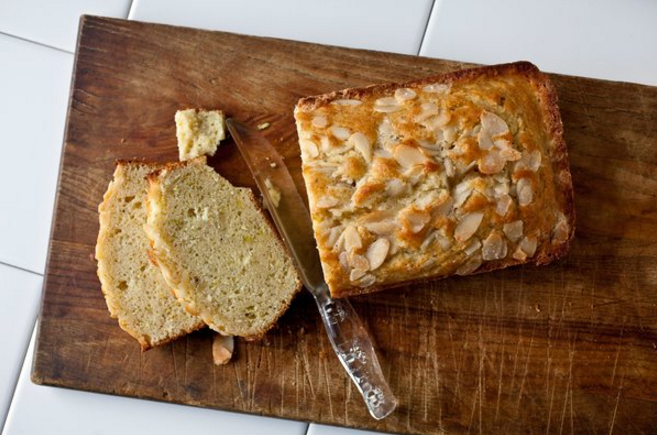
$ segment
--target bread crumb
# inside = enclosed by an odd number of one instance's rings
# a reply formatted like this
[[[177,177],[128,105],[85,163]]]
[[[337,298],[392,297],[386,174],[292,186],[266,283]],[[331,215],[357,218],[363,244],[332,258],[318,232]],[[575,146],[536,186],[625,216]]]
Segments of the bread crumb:
[[[234,349],[234,340],[233,336],[224,336],[219,334],[215,334],[213,340],[212,349],[213,361],[215,365],[224,365],[228,363],[232,357]]]
[[[265,122],[257,125],[258,130],[264,130],[270,127],[271,124],[269,122]]]

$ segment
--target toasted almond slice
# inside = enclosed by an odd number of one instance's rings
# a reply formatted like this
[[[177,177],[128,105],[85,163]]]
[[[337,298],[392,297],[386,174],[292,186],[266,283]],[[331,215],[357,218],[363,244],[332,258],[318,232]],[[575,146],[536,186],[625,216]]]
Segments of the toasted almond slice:
[[[325,196],[321,198],[314,204],[318,208],[329,208],[333,207],[339,203],[338,199],[332,196]]]
[[[484,110],[481,115],[480,119],[482,127],[482,131],[485,130],[491,137],[506,133],[509,131],[508,127],[505,121],[497,115],[491,112]]]
[[[331,134],[338,139],[343,141],[347,141],[350,138],[351,134],[350,130],[344,127],[335,126],[331,126],[330,129]]]
[[[493,230],[490,234],[484,241],[482,247],[482,256],[483,260],[488,261],[498,260],[503,259],[507,256],[507,245],[505,240],[501,233],[497,230]]]
[[[358,248],[362,248],[362,241],[360,236],[355,226],[350,225],[345,228],[344,233],[344,247],[347,252],[351,252]]]
[[[213,338],[212,351],[214,365],[224,365],[228,363],[232,357],[234,349],[234,340],[233,336],[224,336],[220,334],[215,334]]]
[[[394,95],[397,100],[402,102],[413,99],[417,96],[417,93],[411,89],[407,88],[400,88],[395,91]]]
[[[403,144],[399,144],[393,149],[393,154],[395,159],[402,167],[409,168],[416,165],[420,165],[426,163],[427,157],[417,148],[413,147]]]
[[[508,239],[514,242],[518,242],[522,238],[523,234],[523,220],[517,220],[510,223],[504,224],[503,229],[504,233]]]
[[[449,92],[450,87],[448,84],[438,83],[434,83],[436,84],[431,84],[427,85],[422,88],[423,91],[429,93],[435,93],[444,94]]]
[[[512,198],[507,194],[502,194],[498,199],[496,206],[496,213],[501,216],[506,216],[513,202]]]
[[[495,150],[490,150],[479,160],[478,165],[479,171],[484,174],[490,175],[498,173],[503,170],[506,163],[506,160]]]
[[[386,258],[390,249],[390,241],[385,238],[380,238],[375,241],[369,246],[367,251],[366,256],[369,262],[369,266],[371,271],[378,269],[382,265]]]
[[[326,117],[324,116],[316,116],[312,119],[311,123],[313,127],[318,128],[323,128],[327,126],[328,125],[328,121]]]
[[[484,214],[483,212],[474,212],[464,216],[459,222],[456,227],[454,233],[454,238],[459,242],[464,242],[471,238],[474,235],[481,224]]]
[[[331,102],[331,104],[335,105],[344,106],[358,106],[362,104],[362,101],[353,99],[339,99]]]
[[[363,156],[364,160],[368,163],[372,162],[372,147],[370,142],[364,134],[360,132],[356,132],[350,136],[349,141],[359,153]]]
[[[533,200],[533,190],[531,181],[527,178],[520,178],[517,183],[517,188],[516,186],[517,192],[518,202],[520,206],[526,206],[530,204]]]
[[[316,143],[309,139],[300,139],[299,143],[302,152],[306,158],[316,158],[319,154],[319,150]]]
[[[529,258],[533,257],[537,249],[538,243],[536,237],[527,236],[520,242],[519,247]]]
[[[471,257],[454,272],[458,275],[466,275],[470,274],[474,272],[481,266],[482,262],[482,258],[480,254],[476,254]]]
[[[400,220],[405,228],[409,230],[413,233],[417,233],[422,230],[431,218],[430,214],[424,210],[419,210],[415,208],[408,208],[400,211]]]

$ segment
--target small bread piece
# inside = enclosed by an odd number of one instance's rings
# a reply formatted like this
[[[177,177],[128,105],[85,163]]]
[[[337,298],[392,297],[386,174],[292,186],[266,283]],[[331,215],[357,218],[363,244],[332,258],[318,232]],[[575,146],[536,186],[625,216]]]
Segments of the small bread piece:
[[[223,112],[219,110],[187,109],[188,110],[177,111],[175,115],[176,131],[177,136],[180,162],[205,155],[214,156],[220,141],[225,139],[225,118]]]
[[[572,184],[556,92],[548,78],[529,62],[518,63],[460,71],[401,84],[389,84],[344,90],[299,100],[295,110],[304,175],[314,230],[326,280],[334,297],[353,295],[457,274],[467,275],[525,263],[546,264],[566,254],[574,232],[575,217]]]
[[[166,280],[191,313],[199,315],[212,329],[225,335],[241,336],[251,339],[258,338],[273,326],[288,306],[301,286],[296,271],[279,238],[263,214],[250,189],[234,187],[207,165],[204,157],[172,164],[149,176],[147,231],[154,247],[154,254]]]
[[[143,350],[164,344],[176,338],[205,326],[200,319],[187,313],[174,297],[171,289],[165,282],[159,269],[149,262],[148,251],[150,247],[148,238],[142,227],[146,224],[146,207],[145,202],[148,185],[146,176],[159,166],[155,164],[128,162],[117,162],[113,180],[110,184],[99,209],[100,228],[96,248],[96,258],[98,262],[98,274],[109,311],[112,317],[118,319],[120,327],[138,340]]]

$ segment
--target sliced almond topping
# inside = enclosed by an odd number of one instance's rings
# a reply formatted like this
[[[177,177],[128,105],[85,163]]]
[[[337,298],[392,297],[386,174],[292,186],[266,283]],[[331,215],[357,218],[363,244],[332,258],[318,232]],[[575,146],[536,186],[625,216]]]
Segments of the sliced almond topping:
[[[339,255],[339,261],[342,267],[345,271],[350,270],[349,260],[349,256],[348,253],[343,251]]]
[[[482,254],[483,260],[488,261],[499,260],[505,258],[507,255],[507,245],[505,239],[499,231],[495,230],[484,240],[482,247]]]
[[[392,235],[398,226],[393,219],[388,219],[383,221],[363,223],[363,226],[369,231],[375,234],[380,235]]]
[[[563,243],[567,241],[569,236],[569,226],[565,217],[563,214],[559,214],[558,221],[555,226],[552,236],[552,243]]]
[[[318,208],[329,208],[333,207],[339,203],[338,199],[332,196],[325,196],[321,198],[314,204]]]
[[[480,267],[482,263],[482,259],[481,255],[477,254],[469,259],[454,272],[458,275],[467,275],[472,273],[476,271]]]
[[[533,172],[537,172],[541,165],[542,157],[540,151],[536,150],[530,154],[530,156],[528,164],[528,169],[532,171]]]
[[[331,103],[333,104],[343,106],[358,106],[362,104],[362,101],[354,99],[338,99],[340,100],[335,100]]]
[[[517,260],[520,261],[525,261],[527,258],[527,254],[518,246],[514,253],[512,257]]]
[[[454,142],[457,138],[458,131],[456,126],[452,126],[445,128],[443,131],[443,138],[446,142],[450,144]]]
[[[430,102],[426,103],[422,103],[420,107],[420,113],[416,116],[414,120],[418,123],[422,122],[428,118],[435,115],[439,115],[439,109],[437,105],[433,103]]]
[[[516,161],[520,159],[522,155],[520,152],[510,147],[506,147],[502,149],[501,149],[500,153],[501,157],[505,159],[507,161]]]
[[[331,126],[330,129],[331,134],[338,139],[343,141],[347,141],[350,138],[351,134],[350,130],[346,128],[337,126]]]
[[[369,141],[365,135],[360,132],[356,132],[350,136],[349,141],[354,147],[363,157],[366,162],[369,163],[372,161],[372,147]]]
[[[311,123],[313,127],[319,128],[323,128],[327,126],[328,124],[327,118],[323,116],[316,116],[312,119]]]
[[[367,272],[366,270],[358,269],[352,269],[350,273],[350,281],[356,281],[363,277]]]
[[[341,99],[337,100],[333,100],[331,104],[335,105],[344,106],[358,106],[362,104],[363,103],[359,100],[351,99]]]
[[[470,241],[466,247],[464,248],[464,252],[467,256],[471,256],[473,254],[482,246],[481,242],[478,238],[474,237]]]
[[[395,177],[394,179],[387,180],[386,185],[386,193],[393,197],[397,197],[401,195],[406,191],[407,187],[405,183]]]
[[[451,119],[451,114],[447,111],[441,111],[438,115],[428,118],[425,123],[429,129],[434,130],[438,130],[444,128],[448,123]]]
[[[460,207],[468,199],[471,194],[473,190],[469,180],[465,180],[458,184],[457,184],[453,190],[452,195],[454,199],[454,207]]]
[[[443,161],[445,172],[445,173],[448,177],[452,177],[456,174],[455,167],[453,162],[450,158],[446,157]]]
[[[400,88],[396,90],[394,94],[395,98],[399,101],[404,101],[413,99],[417,96],[416,92],[411,89],[407,88]]]
[[[224,365],[228,363],[232,357],[234,349],[234,340],[233,336],[224,336],[220,334],[215,334],[213,338],[212,351],[214,365]]]
[[[430,214],[424,210],[419,210],[411,207],[403,210],[400,213],[400,220],[405,228],[409,230],[413,233],[417,233],[422,230],[431,218]]]
[[[317,145],[312,140],[306,139],[302,139],[299,141],[301,150],[305,158],[315,158],[319,155],[319,151]]]
[[[496,213],[501,216],[506,216],[513,202],[512,198],[507,194],[502,194],[498,199],[496,206]]]
[[[330,144],[330,140],[327,136],[323,135],[319,136],[320,140],[320,145],[319,147],[322,153],[328,154],[331,150]]]
[[[494,150],[488,152],[479,160],[478,165],[479,170],[481,173],[490,175],[495,174],[503,170],[506,163],[506,161],[500,154],[500,153]]]
[[[518,202],[520,206],[526,206],[530,204],[533,200],[533,190],[531,180],[524,178],[520,178],[517,183],[516,191],[517,191]]]
[[[464,242],[474,235],[479,227],[483,219],[484,213],[482,212],[475,212],[466,215],[460,220],[455,229],[454,234],[454,238],[459,242]]]
[[[342,228],[341,226],[337,226],[330,229],[326,243],[327,246],[334,246],[337,241],[339,237],[342,232]]]
[[[369,246],[366,255],[367,259],[369,262],[370,270],[375,270],[381,266],[385,260],[387,256],[390,249],[390,240],[383,238],[379,238]]]
[[[536,251],[537,247],[537,239],[534,237],[527,236],[520,242],[519,247],[529,258],[533,257]]]
[[[364,275],[359,279],[357,281],[358,286],[362,288],[368,287],[373,285],[376,281],[376,277],[373,275],[368,273]]]
[[[493,113],[487,111],[483,111],[480,117],[482,127],[482,131],[485,130],[491,137],[503,134],[509,131],[508,127],[505,121],[497,115]]]
[[[354,269],[366,271],[370,270],[370,263],[366,257],[362,255],[354,254],[356,255],[352,255],[349,259],[349,263]]]
[[[523,234],[523,220],[517,220],[510,223],[504,224],[503,229],[504,233],[508,239],[514,242],[518,242],[522,238]]]
[[[447,84],[440,83],[436,83],[434,84],[430,84],[422,88],[423,91],[429,93],[438,93],[443,94],[448,92],[450,88],[451,87]]]
[[[487,150],[491,149],[494,145],[493,141],[492,140],[485,130],[481,130],[479,133],[478,138],[478,144],[479,148],[483,150]]]
[[[373,110],[378,112],[387,113],[395,112],[404,109],[404,106],[400,105],[398,101],[393,97],[384,97],[376,100],[374,104]]]
[[[400,144],[395,147],[393,151],[393,155],[396,161],[403,167],[407,168],[411,167],[415,165],[419,165],[423,164],[427,161],[427,157],[418,149],[404,144]]]
[[[362,247],[362,242],[359,234],[357,230],[353,225],[350,225],[345,228],[344,234],[343,232],[344,238],[344,247],[347,252],[351,252],[356,249]]]
[[[436,207],[432,209],[432,214],[435,216],[444,216],[448,215],[451,211],[454,205],[454,199],[448,195],[444,195],[444,199],[442,203]]]

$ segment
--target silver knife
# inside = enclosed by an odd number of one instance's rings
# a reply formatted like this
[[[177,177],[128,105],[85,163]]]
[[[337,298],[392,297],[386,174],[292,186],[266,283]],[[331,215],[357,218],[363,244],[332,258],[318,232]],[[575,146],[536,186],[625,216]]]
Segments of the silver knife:
[[[333,299],[324,280],[309,213],[282,158],[261,132],[232,119],[227,119],[226,124],[248,166],[263,196],[275,224],[289,251],[292,255],[304,285],[313,294],[333,348],[340,361],[363,397],[371,415],[378,420],[387,416],[397,407],[397,400],[390,389],[383,374],[367,331],[352,306],[347,299]]]

